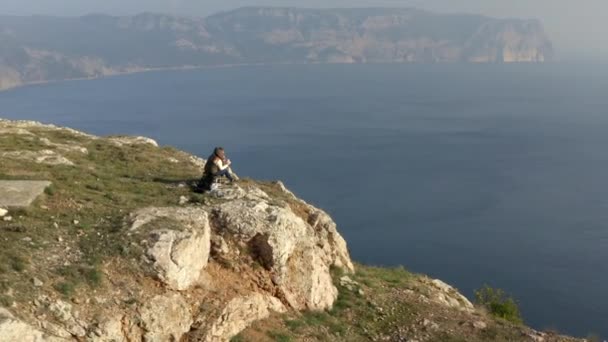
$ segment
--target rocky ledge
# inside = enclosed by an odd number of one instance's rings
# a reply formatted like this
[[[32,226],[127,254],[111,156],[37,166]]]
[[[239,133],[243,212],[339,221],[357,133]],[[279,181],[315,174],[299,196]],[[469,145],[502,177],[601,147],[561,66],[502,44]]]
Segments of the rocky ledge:
[[[571,341],[565,337],[544,333],[496,319],[476,308],[471,302],[448,284],[399,269],[393,270],[353,265],[345,242],[329,214],[296,197],[282,183],[244,180],[203,195],[192,193],[188,185],[199,175],[204,160],[174,149],[160,146],[150,139],[118,137],[102,138],[63,128],[38,123],[0,120],[1,180],[46,181],[52,183],[26,208],[16,208],[5,202],[0,223],[0,291],[0,341],[173,341],[358,340],[433,341],[445,336],[465,337],[471,341],[503,338],[534,341]],[[54,156],[52,160],[38,158],[41,153]]]

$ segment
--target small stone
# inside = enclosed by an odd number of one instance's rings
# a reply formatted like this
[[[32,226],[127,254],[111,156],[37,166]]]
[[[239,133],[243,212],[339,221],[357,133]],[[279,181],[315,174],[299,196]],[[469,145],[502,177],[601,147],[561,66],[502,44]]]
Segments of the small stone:
[[[31,242],[32,240],[32,238],[28,237],[24,237],[22,240],[22,241],[27,242]]]
[[[482,330],[487,328],[487,324],[485,322],[481,321],[477,321],[472,323],[474,328]]]
[[[76,225],[78,225],[80,222],[77,220],[73,220],[73,224]]]
[[[55,222],[54,221],[53,226],[56,230],[57,229],[59,228],[59,225]]]
[[[0,217],[4,217],[7,213],[8,215],[8,210],[4,209],[5,208],[0,208]]]
[[[80,299],[75,297],[76,298],[72,298],[72,302],[76,304],[81,304],[81,300]]]
[[[41,280],[35,277],[32,280],[32,281],[34,285],[34,286],[39,287],[43,286],[44,284]]]
[[[358,289],[358,293],[360,296],[364,296],[365,295],[364,291],[360,288]]]
[[[12,221],[12,217],[10,216],[4,216],[3,219],[5,221]]]
[[[58,237],[57,240],[59,242],[63,242],[63,238],[62,237]]]
[[[185,196],[180,196],[179,201],[179,205],[184,205],[188,203],[189,201],[189,199]]]
[[[49,210],[49,207],[44,205],[42,205],[41,204],[40,209],[45,210]]]

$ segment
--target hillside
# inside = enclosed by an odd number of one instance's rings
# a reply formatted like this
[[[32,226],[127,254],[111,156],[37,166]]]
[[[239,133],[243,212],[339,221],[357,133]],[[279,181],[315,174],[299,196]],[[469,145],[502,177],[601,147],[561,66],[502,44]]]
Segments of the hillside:
[[[154,69],[247,64],[294,63],[395,63],[480,62],[485,63],[518,62],[542,62],[551,60],[553,56],[552,44],[537,20],[497,19],[474,15],[442,15],[414,9],[332,9],[325,10],[280,8],[244,8],[203,18],[181,17],[147,13],[131,17],[115,17],[103,15],[92,15],[76,18],[0,16],[0,90],[28,83],[81,78],[89,78]]]
[[[195,194],[188,185],[200,175],[204,160],[169,147],[160,147],[152,140],[140,137],[98,137],[68,129],[33,122],[0,120],[0,223],[0,341],[361,341],[573,341],[577,339],[542,332],[490,315],[444,282],[408,272],[402,268],[391,269],[352,264],[346,244],[328,214],[296,197],[279,182],[264,182],[246,179],[207,194]]]

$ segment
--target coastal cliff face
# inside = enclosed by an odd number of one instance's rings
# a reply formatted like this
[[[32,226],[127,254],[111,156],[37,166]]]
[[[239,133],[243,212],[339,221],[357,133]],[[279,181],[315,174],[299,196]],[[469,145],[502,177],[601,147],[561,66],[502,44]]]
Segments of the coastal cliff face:
[[[536,20],[496,19],[473,15],[442,15],[414,9],[347,9],[323,10],[280,8],[244,8],[203,18],[191,18],[154,14],[143,14],[132,17],[115,17],[100,15],[91,15],[78,18],[26,17],[0,17],[0,90],[27,83],[80,78],[91,78],[109,75],[163,68],[197,67],[242,64],[301,63],[402,63],[475,62],[492,63],[515,62],[544,62],[553,59],[553,48],[540,23]]]
[[[363,341],[367,340],[412,341],[464,340],[571,341],[575,339],[537,331],[488,316],[452,287],[440,281],[399,269],[385,269],[352,264],[346,243],[328,214],[296,197],[279,182],[240,181],[206,194],[193,194],[188,185],[199,176],[205,160],[168,147],[159,147],[154,140],[141,137],[99,137],[64,128],[32,122],[0,120],[0,233],[0,341],[249,341],[300,340]]]

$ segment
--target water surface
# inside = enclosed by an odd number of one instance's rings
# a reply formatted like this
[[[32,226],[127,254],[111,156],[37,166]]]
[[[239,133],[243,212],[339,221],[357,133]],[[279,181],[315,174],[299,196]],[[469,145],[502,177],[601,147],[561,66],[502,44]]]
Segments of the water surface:
[[[204,157],[217,145],[225,146],[239,174],[262,179],[280,179],[303,198],[327,210],[336,219],[356,261],[382,265],[399,265],[446,280],[472,298],[473,290],[487,284],[505,289],[519,299],[526,322],[540,329],[551,328],[583,337],[592,332],[608,337],[608,181],[608,72],[604,69],[571,65],[434,65],[363,65],[249,67],[213,70],[157,72],[90,81],[69,82],[28,87],[0,93],[0,116],[16,119],[32,119],[68,126],[97,134],[133,134],[151,136],[163,144],[174,145]]]

